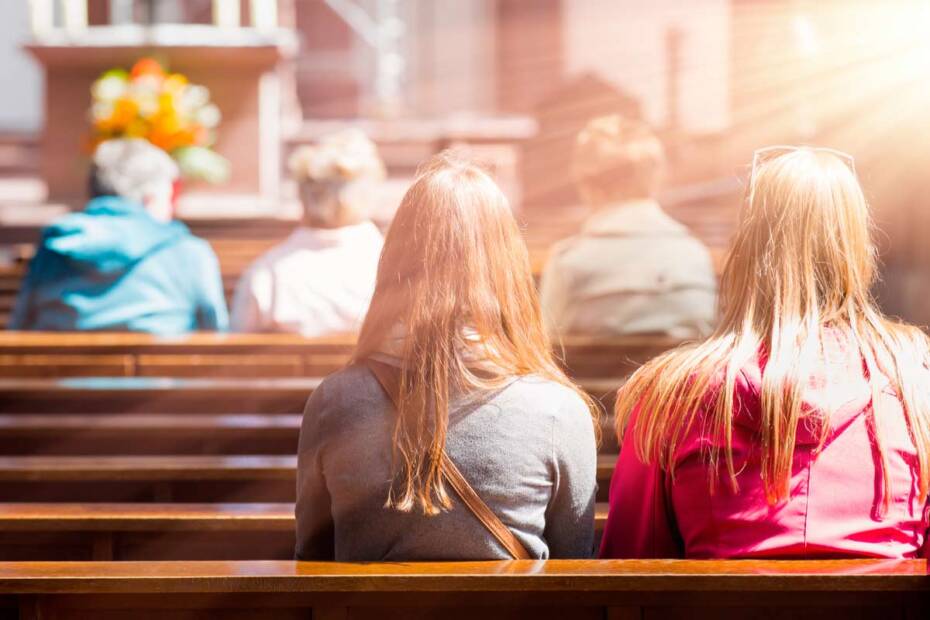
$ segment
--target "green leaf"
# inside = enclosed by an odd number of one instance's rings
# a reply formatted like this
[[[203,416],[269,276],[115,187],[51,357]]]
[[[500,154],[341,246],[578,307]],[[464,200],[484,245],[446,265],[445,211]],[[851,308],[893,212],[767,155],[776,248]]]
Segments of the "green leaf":
[[[171,154],[179,166],[181,173],[186,179],[201,180],[213,184],[222,184],[228,180],[231,172],[229,161],[209,148],[197,146],[176,148]]]

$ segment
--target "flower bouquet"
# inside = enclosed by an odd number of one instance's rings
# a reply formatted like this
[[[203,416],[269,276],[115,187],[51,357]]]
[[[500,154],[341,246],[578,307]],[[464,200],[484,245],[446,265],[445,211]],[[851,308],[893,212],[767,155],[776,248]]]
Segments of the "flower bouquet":
[[[102,74],[91,87],[92,103],[90,113],[92,124],[91,150],[105,140],[120,138],[143,138],[170,154],[178,164],[184,178],[220,184],[229,178],[229,162],[210,148],[215,143],[215,131],[221,119],[221,112],[211,101],[209,90],[201,85],[190,84],[184,74],[170,73],[156,60],[145,58],[138,61],[129,72],[122,69],[111,69]]]

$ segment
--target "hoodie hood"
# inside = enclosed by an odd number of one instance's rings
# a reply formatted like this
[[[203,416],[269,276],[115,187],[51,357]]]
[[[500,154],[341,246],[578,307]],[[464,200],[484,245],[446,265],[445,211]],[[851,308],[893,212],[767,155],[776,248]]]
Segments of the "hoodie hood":
[[[859,416],[868,413],[873,404],[871,382],[864,369],[864,364],[858,349],[850,338],[838,330],[827,330],[825,335],[820,359],[807,379],[802,392],[802,409],[804,413],[797,430],[796,441],[800,444],[817,445],[821,439],[819,420],[826,420],[829,427],[828,438],[838,435]],[[761,398],[763,374],[767,359],[762,355],[744,368],[737,383],[737,392],[740,402],[739,410],[734,418],[734,423],[757,433],[761,432]],[[875,377],[880,391],[894,396],[894,391],[885,377]]]
[[[167,245],[174,243],[190,234],[188,228],[180,222],[162,223],[152,218],[140,204],[117,197],[107,196],[91,200],[83,212],[67,215],[44,230],[43,242],[47,250],[77,264],[82,268],[108,274],[123,272],[143,258]]]

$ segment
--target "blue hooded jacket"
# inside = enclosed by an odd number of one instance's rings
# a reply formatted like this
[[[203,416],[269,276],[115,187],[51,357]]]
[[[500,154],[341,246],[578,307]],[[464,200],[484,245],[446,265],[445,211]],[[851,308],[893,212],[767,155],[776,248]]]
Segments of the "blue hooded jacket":
[[[179,222],[162,223],[151,217],[141,205],[112,195],[92,199],[83,212],[69,214],[46,228],[22,285],[10,323],[10,329],[62,331],[81,330],[127,330],[170,335],[196,330],[228,330],[228,316],[217,258],[206,242],[192,235],[187,227]]]

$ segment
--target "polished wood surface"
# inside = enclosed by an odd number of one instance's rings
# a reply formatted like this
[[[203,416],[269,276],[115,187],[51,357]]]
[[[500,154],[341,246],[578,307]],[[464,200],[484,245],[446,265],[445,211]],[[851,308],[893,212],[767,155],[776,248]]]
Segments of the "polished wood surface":
[[[233,501],[286,502],[295,500],[297,456],[276,455],[239,455],[43,456],[0,456],[0,502],[46,501],[50,502],[185,501]],[[607,501],[610,480],[616,460],[616,454],[601,454],[597,462],[598,500]]]
[[[359,563],[264,561],[232,562],[0,562],[0,607],[9,617],[42,618],[295,618],[354,618],[433,618],[454,619],[571,618],[600,619],[719,618],[747,620],[751,618],[822,618],[826,612],[857,619],[899,618],[908,620],[926,617],[930,581],[925,560],[717,561],[657,560],[554,560],[546,561],[386,563]]]
[[[61,561],[104,560],[237,560],[292,559],[295,546],[294,507],[292,503],[226,503],[147,504],[129,503],[105,504],[90,503],[74,504],[44,504],[20,503],[0,504],[0,556],[6,560]]]
[[[112,560],[204,560],[237,559],[241,560],[292,559],[295,546],[295,520],[293,503],[219,502],[215,503],[16,503],[0,504],[0,558],[6,561],[19,560],[47,561]],[[596,505],[595,525],[598,541],[608,514],[606,503]]]
[[[226,377],[205,378],[133,377],[73,377],[48,379],[0,379],[0,414],[27,413],[122,414],[184,413],[195,414],[260,413],[301,413],[311,392],[318,387],[323,379],[315,377],[240,378]],[[576,381],[610,411],[616,390],[622,385],[622,378],[584,378]]]
[[[56,563],[52,562],[0,563],[0,593],[21,592],[90,592],[125,591],[129,582],[135,592],[190,592],[202,587],[212,592],[271,592],[285,589],[296,592],[353,592],[361,589],[406,592],[446,590],[481,591],[515,590],[535,586],[555,591],[574,591],[580,587],[591,591],[643,590],[662,591],[672,587],[698,589],[716,588],[811,591],[889,591],[930,593],[930,574],[927,560],[851,559],[841,560],[557,560],[544,561],[351,563],[335,562],[236,562]]]
[[[222,334],[200,333],[177,337],[160,337],[144,334],[110,333],[0,332],[0,377],[139,376],[168,377],[283,377],[324,376],[349,363],[355,344],[355,335],[310,339],[288,334]],[[624,377],[651,358],[680,344],[681,340],[660,336],[641,335],[606,339],[582,337],[567,338],[555,347],[554,353],[571,375],[578,377]]]
[[[294,479],[297,460],[297,456],[261,455],[205,455],[113,456],[105,455],[83,456],[44,456],[0,456],[0,481],[19,480],[39,481],[44,480],[162,480],[277,479]],[[597,479],[603,483],[610,477],[617,458],[616,454],[602,454],[598,456]]]
[[[0,481],[117,480],[136,481],[225,480],[295,480],[296,456],[209,455],[135,456],[98,456],[34,456],[0,457]]]
[[[46,413],[42,414],[0,414],[0,456],[118,454],[123,455],[194,454],[296,454],[302,417],[298,414],[134,414],[91,414],[83,415]],[[608,453],[618,451],[614,428],[614,418],[608,415],[601,418],[602,435],[601,452]]]
[[[113,414],[129,415],[161,413],[177,414],[301,413],[309,396],[322,380],[316,377],[271,378],[267,379],[221,377],[217,378],[191,378],[185,379],[138,377],[77,377],[46,379],[0,379],[0,414],[32,413]]]
[[[37,414],[0,415],[0,454],[7,456],[44,455],[84,455],[107,454],[136,455],[153,454],[296,454],[302,416],[298,414],[139,414],[133,415],[113,414],[82,415],[49,413]]]
[[[76,504],[38,503],[0,503],[0,531],[115,531],[230,530],[239,531],[248,529],[293,531],[294,526],[294,503],[100,503]],[[598,530],[602,529],[607,515],[607,503],[597,503],[595,515],[595,525]]]
[[[172,337],[130,332],[25,332],[10,331],[0,333],[0,347],[7,351],[22,352],[105,352],[116,347],[135,353],[142,352],[156,352],[168,350],[178,352],[202,352],[206,350],[233,350],[237,352],[247,352],[269,348],[280,351],[310,347],[314,350],[344,352],[350,353],[355,344],[355,335],[347,335],[313,338],[305,338],[290,334],[242,334],[236,333],[224,334],[201,332]]]
[[[73,531],[77,532],[98,531],[164,531],[185,530],[206,531],[223,530],[240,531],[249,529],[294,531],[294,503],[168,503],[158,504],[136,503],[98,503],[76,504],[38,503],[0,503],[0,531]],[[606,517],[606,507],[600,506],[600,515]]]

